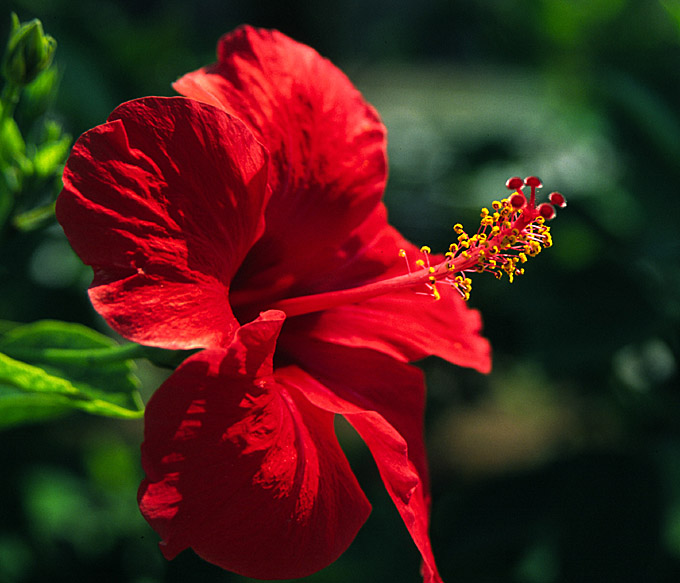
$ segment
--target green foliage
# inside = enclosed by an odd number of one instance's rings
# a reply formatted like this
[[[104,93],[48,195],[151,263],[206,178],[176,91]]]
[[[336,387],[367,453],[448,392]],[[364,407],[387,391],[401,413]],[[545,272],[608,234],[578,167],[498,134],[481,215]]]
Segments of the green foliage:
[[[30,325],[14,327],[0,337],[0,428],[62,415],[70,410],[80,410],[99,415],[132,419],[141,417],[143,410],[138,394],[139,382],[133,373],[133,362],[126,359],[126,355],[139,350],[137,345],[120,346],[110,339],[83,326],[54,321],[43,321]]]
[[[56,94],[59,77],[57,70],[51,66],[57,42],[51,36],[44,34],[41,22],[35,19],[22,25],[13,13],[11,28],[2,66],[5,82],[0,98],[0,235],[10,223],[14,229],[26,231],[41,228],[53,220],[53,204],[60,185],[59,177],[71,145],[71,138],[63,132],[60,124],[49,117],[48,110]]]
[[[17,15],[12,13],[12,25],[5,54],[2,63],[2,72],[9,83],[19,86],[29,85],[42,71],[48,68],[52,61],[56,47],[56,42],[54,38],[44,33],[41,23],[37,18],[25,23],[20,23]]]

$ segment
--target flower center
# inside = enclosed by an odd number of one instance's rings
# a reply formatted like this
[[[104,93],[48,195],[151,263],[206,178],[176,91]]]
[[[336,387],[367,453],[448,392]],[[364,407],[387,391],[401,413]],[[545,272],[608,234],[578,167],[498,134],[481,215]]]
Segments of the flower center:
[[[523,180],[518,177],[509,178],[505,186],[514,193],[508,197],[492,203],[492,210],[482,208],[479,228],[476,233],[470,236],[459,223],[452,228],[458,237],[440,261],[433,263],[430,248],[424,245],[420,250],[422,257],[415,261],[415,269],[411,268],[405,250],[400,250],[399,255],[405,258],[408,273],[354,288],[281,300],[269,307],[282,310],[290,317],[323,310],[346,304],[355,303],[404,288],[424,286],[425,292],[436,300],[440,299],[439,285],[449,285],[458,291],[465,300],[469,299],[471,288],[470,273],[492,272],[498,280],[506,273],[511,283],[515,276],[524,274],[523,264],[530,258],[538,255],[542,249],[552,246],[551,230],[545,223],[556,216],[556,207],[566,207],[566,198],[556,191],[549,195],[549,201],[536,205],[536,190],[543,186],[539,178],[531,176]],[[530,188],[530,196],[528,202],[524,193],[525,186]]]

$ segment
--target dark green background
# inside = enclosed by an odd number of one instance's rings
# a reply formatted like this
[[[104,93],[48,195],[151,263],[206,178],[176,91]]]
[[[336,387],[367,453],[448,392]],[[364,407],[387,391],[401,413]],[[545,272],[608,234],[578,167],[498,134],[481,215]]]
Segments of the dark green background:
[[[390,179],[386,199],[393,221],[411,240],[442,250],[450,241],[454,222],[474,227],[480,207],[501,195],[508,176],[537,174],[550,190],[563,191],[570,203],[553,225],[555,246],[527,264],[527,275],[512,284],[476,276],[471,303],[482,312],[495,357],[495,370],[487,377],[433,360],[424,362],[430,385],[427,425],[433,484],[432,539],[444,580],[457,583],[672,582],[680,580],[680,397],[678,388],[680,120],[680,2],[676,0],[542,0],[277,2],[23,0],[0,3],[0,31],[4,43],[12,9],[24,20],[37,16],[59,43],[55,60],[63,77],[54,113],[73,136],[99,123],[122,101],[145,95],[172,95],[170,81],[213,60],[217,37],[242,23],[273,27],[311,45],[340,66],[380,111],[390,133]],[[68,419],[6,431],[0,437],[0,582],[86,581],[135,583],[245,581],[198,560],[189,551],[167,563],[156,548],[157,537],[138,514],[134,495],[141,476],[138,451],[142,422],[118,422],[76,414]],[[36,235],[16,235],[1,248],[0,318],[18,321],[57,318],[104,328],[84,296],[90,276],[71,254],[58,228]],[[343,425],[338,426],[352,463],[375,509],[352,547],[332,566],[307,580],[321,582],[418,582],[418,555],[383,489],[367,450]],[[162,374],[141,363],[147,398]]]

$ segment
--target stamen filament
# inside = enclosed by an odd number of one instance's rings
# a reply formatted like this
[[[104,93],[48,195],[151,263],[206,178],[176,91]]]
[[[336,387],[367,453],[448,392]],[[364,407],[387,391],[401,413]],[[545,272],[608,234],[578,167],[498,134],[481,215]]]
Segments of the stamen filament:
[[[354,288],[284,299],[270,305],[268,309],[276,309],[284,311],[288,317],[300,315],[328,309],[343,305],[357,303],[363,301],[398,290],[428,283],[430,275],[429,269],[419,269],[421,270],[387,279],[378,281]]]

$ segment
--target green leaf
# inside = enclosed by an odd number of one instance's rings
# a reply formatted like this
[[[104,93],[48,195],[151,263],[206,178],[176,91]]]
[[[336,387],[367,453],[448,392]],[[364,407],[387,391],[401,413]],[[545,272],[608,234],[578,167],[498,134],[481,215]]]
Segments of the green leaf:
[[[133,371],[134,363],[131,359],[143,355],[143,347],[135,344],[119,345],[109,338],[82,325],[46,320],[27,325],[0,327],[0,369],[0,426],[52,416],[68,409],[78,409],[101,415],[126,418],[139,418],[143,413],[138,391],[140,383]]]
[[[119,345],[110,338],[83,325],[49,320],[45,320],[34,323],[15,327],[0,336],[0,351],[13,358],[33,364],[47,367],[61,376],[109,391],[136,391],[141,383],[133,373],[134,363],[129,359],[139,356],[141,348],[136,344]]]
[[[94,414],[110,417],[132,419],[141,418],[143,411],[122,406],[114,401],[123,400],[127,395],[98,392],[83,385],[73,383],[66,379],[50,374],[44,370],[0,354],[0,428],[20,423],[38,420],[64,413],[67,408],[82,410]],[[17,389],[27,394],[22,395]]]
[[[61,416],[72,410],[67,398],[55,395],[48,395],[37,393],[28,393],[0,383],[0,429],[9,427],[26,422],[37,422],[54,418]]]
[[[10,331],[14,329],[26,325],[21,323],[13,321],[0,319],[0,339]]]

